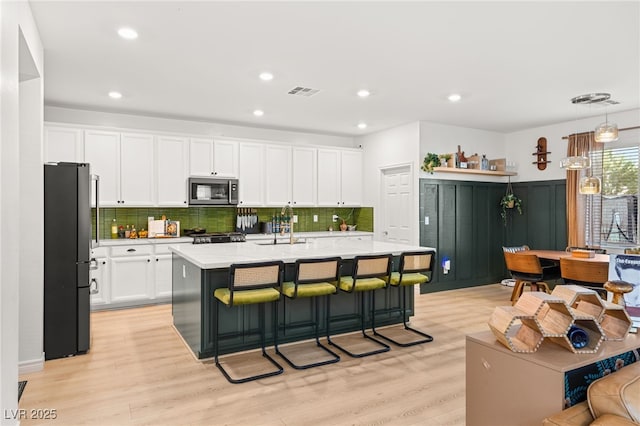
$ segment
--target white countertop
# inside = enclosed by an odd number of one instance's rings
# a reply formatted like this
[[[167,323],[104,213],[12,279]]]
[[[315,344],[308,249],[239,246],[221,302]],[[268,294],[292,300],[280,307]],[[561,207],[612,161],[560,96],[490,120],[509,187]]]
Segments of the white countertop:
[[[373,232],[355,231],[318,231],[316,232],[294,232],[294,236],[299,239],[312,238],[340,238],[373,236]],[[273,240],[273,234],[247,234],[246,237],[247,241],[264,240]],[[289,239],[289,234],[285,233],[284,235],[277,234],[277,239],[280,240]]]
[[[105,239],[99,240],[99,247],[114,246],[130,245],[147,244],[168,244],[191,243],[193,242],[193,238],[189,237],[177,237],[173,238],[144,238],[130,239],[126,238],[118,239]]]
[[[231,243],[223,244],[175,245],[169,247],[170,251],[182,257],[202,269],[226,268],[235,263],[248,263],[281,260],[287,263],[292,263],[301,258],[319,258],[337,256],[347,259],[360,255],[382,254],[387,253],[398,255],[405,251],[414,251],[427,249],[422,247],[376,241],[346,239],[318,239],[304,243],[291,245],[282,243],[266,245],[262,245],[258,242]]]

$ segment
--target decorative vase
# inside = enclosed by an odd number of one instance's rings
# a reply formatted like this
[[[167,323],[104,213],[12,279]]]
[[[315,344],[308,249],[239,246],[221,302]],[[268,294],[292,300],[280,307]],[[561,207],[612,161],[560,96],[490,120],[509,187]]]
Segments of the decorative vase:
[[[340,230],[344,232],[345,231],[347,230],[347,225],[345,221],[343,220],[340,225]]]

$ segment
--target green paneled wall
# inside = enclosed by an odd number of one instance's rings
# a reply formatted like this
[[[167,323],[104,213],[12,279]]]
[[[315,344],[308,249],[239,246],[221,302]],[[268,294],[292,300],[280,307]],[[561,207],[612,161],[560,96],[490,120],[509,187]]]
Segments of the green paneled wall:
[[[158,220],[164,214],[168,219],[180,221],[181,230],[198,227],[204,228],[209,232],[230,232],[235,230],[237,208],[232,207],[192,207],[188,208],[100,208],[100,239],[106,239],[111,238],[110,231],[112,222],[115,217],[117,225],[133,225],[138,229],[147,228],[147,219],[151,216]],[[373,232],[373,207],[361,207],[359,208],[294,208],[294,214],[298,215],[298,222],[295,226],[295,231],[305,232],[314,231],[325,231],[332,225],[337,231],[340,221],[332,223],[332,215],[336,214],[341,218],[345,219],[348,224],[357,224],[357,230]],[[271,221],[272,216],[280,214],[281,210],[276,208],[256,208],[257,213],[260,221]],[[313,215],[318,215],[318,222],[313,221]],[[93,217],[95,224],[95,209],[91,209]]]
[[[513,183],[514,193],[523,200],[523,215],[509,214],[506,227],[500,217],[499,202],[506,190],[506,183],[475,182],[420,179],[420,245],[437,248],[436,270],[430,283],[421,286],[421,292],[429,292],[495,283],[507,277],[502,250],[502,246],[528,244],[531,248],[564,250],[566,246],[566,217],[565,180]],[[441,264],[444,257],[451,261],[451,269],[448,274],[444,274]],[[424,216],[429,216],[429,225],[425,225]]]

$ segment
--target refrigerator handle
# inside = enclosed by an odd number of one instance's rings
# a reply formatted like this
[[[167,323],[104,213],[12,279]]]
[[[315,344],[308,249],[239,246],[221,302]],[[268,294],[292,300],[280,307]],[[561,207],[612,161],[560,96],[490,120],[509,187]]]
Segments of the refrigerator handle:
[[[91,258],[89,262],[89,269],[92,270],[97,270],[98,268],[98,264],[95,258]]]
[[[95,242],[93,244],[94,248],[99,246],[100,224],[99,196],[99,192],[100,180],[98,175],[91,175],[92,181],[95,181],[95,197],[96,219],[96,224],[95,228],[96,232]]]
[[[97,282],[96,278],[92,278],[90,284],[90,294],[97,294],[99,293],[98,280]]]

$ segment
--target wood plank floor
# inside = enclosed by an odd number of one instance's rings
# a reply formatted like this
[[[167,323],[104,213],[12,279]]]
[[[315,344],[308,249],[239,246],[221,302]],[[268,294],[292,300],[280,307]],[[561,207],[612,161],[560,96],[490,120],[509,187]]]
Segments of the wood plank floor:
[[[236,386],[228,383],[211,361],[196,361],[172,326],[171,306],[163,305],[115,311],[92,313],[92,345],[90,354],[46,362],[43,371],[22,376],[19,380],[29,380],[20,403],[20,409],[56,409],[56,420],[23,419],[21,424],[108,425],[450,425],[465,425],[465,334],[487,330],[487,320],[496,305],[509,305],[511,288],[495,284],[485,286],[416,296],[416,316],[412,318],[412,325],[433,335],[435,342],[408,348],[393,347],[389,352],[357,360],[344,355],[339,363],[300,371],[285,366],[285,374]],[[235,357],[255,357],[256,353],[246,353]]]

